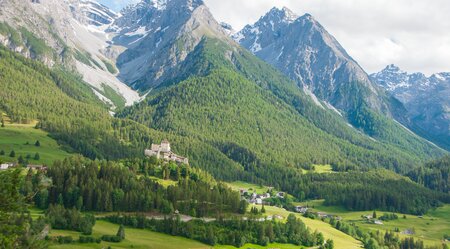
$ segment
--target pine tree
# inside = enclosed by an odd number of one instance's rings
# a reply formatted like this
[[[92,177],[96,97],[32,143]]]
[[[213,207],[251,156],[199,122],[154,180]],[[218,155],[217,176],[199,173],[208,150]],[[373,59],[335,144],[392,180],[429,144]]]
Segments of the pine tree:
[[[37,152],[34,156],[34,160],[38,161],[39,159],[40,161],[40,154],[38,153]]]
[[[24,164],[25,162],[24,158],[23,158],[21,154],[18,159],[18,163],[20,164]]]
[[[3,150],[1,150],[0,153],[0,155],[5,155],[5,151]]]
[[[125,227],[122,225],[121,224],[116,235],[121,238],[121,240],[125,239]]]
[[[39,140],[38,139],[35,143],[35,146],[40,147],[41,145]]]
[[[16,155],[14,150],[12,150],[9,155],[10,157],[14,158]]]
[[[372,218],[376,219],[377,217],[376,211],[373,211],[373,213]]]
[[[261,209],[261,213],[265,213],[266,212],[264,204],[263,204]]]
[[[5,127],[5,124],[3,119],[1,119],[1,126],[2,128]]]

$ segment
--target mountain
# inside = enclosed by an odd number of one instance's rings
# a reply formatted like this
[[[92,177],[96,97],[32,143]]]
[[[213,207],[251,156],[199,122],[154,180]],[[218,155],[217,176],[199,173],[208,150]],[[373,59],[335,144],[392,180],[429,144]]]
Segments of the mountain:
[[[112,30],[118,34],[113,38],[114,43],[128,48],[117,58],[117,64],[120,70],[120,78],[134,88],[144,90],[156,87],[164,82],[170,81],[177,77],[180,65],[200,42],[205,34],[221,40],[229,39],[227,34],[221,26],[212,16],[208,9],[201,0],[176,0],[166,1],[146,0],[122,10],[121,17],[114,22]]]
[[[315,18],[308,14],[299,17],[287,8],[279,9],[274,7],[254,24],[245,26],[242,30],[233,36],[234,39],[257,56],[280,70],[288,77],[297,82],[298,86],[323,102],[317,104],[326,108],[330,108],[347,117],[350,123],[355,126],[364,129],[370,134],[370,127],[357,119],[363,118],[368,119],[371,115],[368,111],[390,117],[396,117],[398,112],[396,109],[403,109],[395,100],[390,99],[376,84],[372,83],[368,75],[359,65],[345,50],[339,43]]]
[[[384,69],[377,73],[370,75],[372,79],[400,100],[408,110],[408,114],[419,132],[424,136],[449,150],[450,148],[450,73],[438,73],[428,77],[421,73],[414,73],[410,74],[402,70],[398,67],[394,65],[389,65]]]
[[[353,128],[333,110],[319,106],[293,81],[284,76],[271,66],[254,56],[228,37],[224,27],[214,19],[206,6],[201,1],[174,0],[170,1],[143,1],[124,10],[113,26],[116,36],[113,42],[129,48],[117,58],[122,79],[133,87],[143,90],[152,89],[145,101],[118,114],[122,118],[128,118],[152,128],[184,136],[199,138],[245,167],[250,163],[245,158],[252,158],[252,163],[264,165],[278,166],[287,163],[300,166],[315,161],[340,163],[352,165],[374,165],[403,170],[405,165],[412,165],[410,159],[414,157],[418,159],[425,155],[434,157],[442,152],[438,149],[392,122],[384,124],[385,120],[380,121],[383,131],[390,138],[376,141]],[[391,160],[393,150],[403,162],[401,166]],[[376,159],[375,155],[384,154],[384,159]],[[361,156],[346,156],[353,153]],[[302,148],[300,153],[297,148]]]
[[[71,71],[81,74],[84,80],[89,84],[96,95],[105,102],[114,107],[122,105],[130,105],[140,100],[140,95],[118,79],[116,74],[115,61],[114,55],[118,54],[116,47],[112,48],[110,44],[111,35],[104,32],[118,16],[106,7],[89,0],[71,0],[63,1],[53,0],[37,1],[9,0],[0,2],[0,42],[5,46],[29,58],[40,60],[50,67],[62,65]],[[20,12],[20,15],[14,14]]]

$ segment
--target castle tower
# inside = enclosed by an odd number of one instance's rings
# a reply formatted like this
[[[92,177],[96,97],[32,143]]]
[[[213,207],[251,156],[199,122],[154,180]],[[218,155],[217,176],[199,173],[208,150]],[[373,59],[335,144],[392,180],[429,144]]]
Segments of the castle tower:
[[[163,140],[161,143],[161,152],[166,153],[171,151],[170,144],[168,140]]]

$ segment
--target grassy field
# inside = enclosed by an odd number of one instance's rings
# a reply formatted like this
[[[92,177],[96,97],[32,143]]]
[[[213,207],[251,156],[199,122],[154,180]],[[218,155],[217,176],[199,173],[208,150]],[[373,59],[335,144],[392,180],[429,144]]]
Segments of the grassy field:
[[[331,165],[318,165],[316,164],[312,166],[314,166],[314,170],[307,170],[303,169],[303,173],[320,173],[318,174],[327,173],[333,173],[333,171]]]
[[[245,182],[239,181],[234,181],[236,182],[226,183],[230,188],[231,188],[236,191],[238,191],[241,189],[245,189],[249,191],[250,192],[254,192],[258,194],[263,194],[267,192],[269,188],[270,187],[264,186],[262,186]],[[276,190],[273,191],[277,192]]]
[[[28,154],[32,158],[28,160],[30,164],[43,164],[50,165],[53,161],[66,158],[71,155],[65,151],[58,145],[56,141],[49,137],[47,132],[34,128],[35,124],[29,124],[25,125],[17,124],[11,124],[7,122],[4,127],[0,127],[0,151],[4,151],[6,155],[0,155],[0,159],[6,162],[16,162],[21,154],[24,159]],[[16,154],[14,158],[8,156],[13,149]],[[36,160],[33,159],[36,153],[39,153],[40,159]],[[36,141],[40,141],[40,146],[38,147],[34,145]]]
[[[397,227],[400,231],[399,236],[404,237],[409,236],[400,233],[407,230],[414,230],[415,234],[412,237],[423,240],[428,245],[434,245],[441,244],[442,239],[445,234],[450,234],[450,205],[445,205],[435,210],[430,210],[426,216],[420,217],[412,215],[406,215],[397,213],[399,219],[390,221],[383,221],[382,225],[371,224],[365,221],[361,216],[366,215],[372,215],[372,211],[351,212],[339,207],[328,207],[323,205],[323,200],[318,200],[305,203],[298,203],[302,205],[306,205],[311,206],[313,211],[320,211],[340,216],[342,217],[344,221],[355,223],[358,226],[367,230],[394,231]],[[377,211],[377,217],[389,212]]]
[[[344,233],[337,230],[327,223],[323,222],[320,220],[316,220],[310,219],[294,213],[298,217],[312,230],[317,230],[323,234],[326,239],[332,239],[334,242],[334,249],[352,249],[361,248],[362,246],[361,242]],[[265,206],[266,211],[266,215],[280,215],[286,218],[291,212],[281,208],[269,206]],[[261,208],[261,205],[256,207]],[[249,209],[252,207],[250,205]]]
[[[73,244],[63,244],[65,245],[55,244],[49,247],[53,249],[92,248],[98,249],[110,247],[113,248],[131,248],[162,249],[210,249],[214,248],[221,249],[236,249],[236,247],[219,245],[214,247],[192,240],[180,237],[157,233],[142,229],[125,228],[126,239],[119,243],[111,243],[102,241],[99,245],[95,243],[89,244],[81,244],[77,243]],[[98,237],[107,234],[112,235],[116,233],[119,227],[120,226],[104,221],[97,221],[93,231],[93,236]],[[286,244],[271,244],[267,247],[263,247],[251,244],[247,244],[242,247],[242,249],[250,248],[255,249],[269,248],[288,249],[298,249],[303,248],[298,246]],[[52,230],[50,236],[71,236],[75,239],[78,239],[80,233],[76,232],[59,230]]]
[[[149,178],[157,182],[162,185],[162,186],[166,188],[170,186],[175,186],[179,183],[177,181],[171,180],[166,180],[162,179],[152,176],[149,177]]]

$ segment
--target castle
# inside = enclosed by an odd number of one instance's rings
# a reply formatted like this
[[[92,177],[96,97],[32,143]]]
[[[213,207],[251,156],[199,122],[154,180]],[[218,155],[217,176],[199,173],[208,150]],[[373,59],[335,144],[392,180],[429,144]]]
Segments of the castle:
[[[167,161],[174,161],[178,163],[190,164],[189,163],[188,158],[182,157],[177,155],[171,151],[170,142],[166,140],[162,140],[161,144],[152,144],[150,149],[145,150],[145,156],[149,157],[154,156],[155,156],[159,159],[163,159]]]

